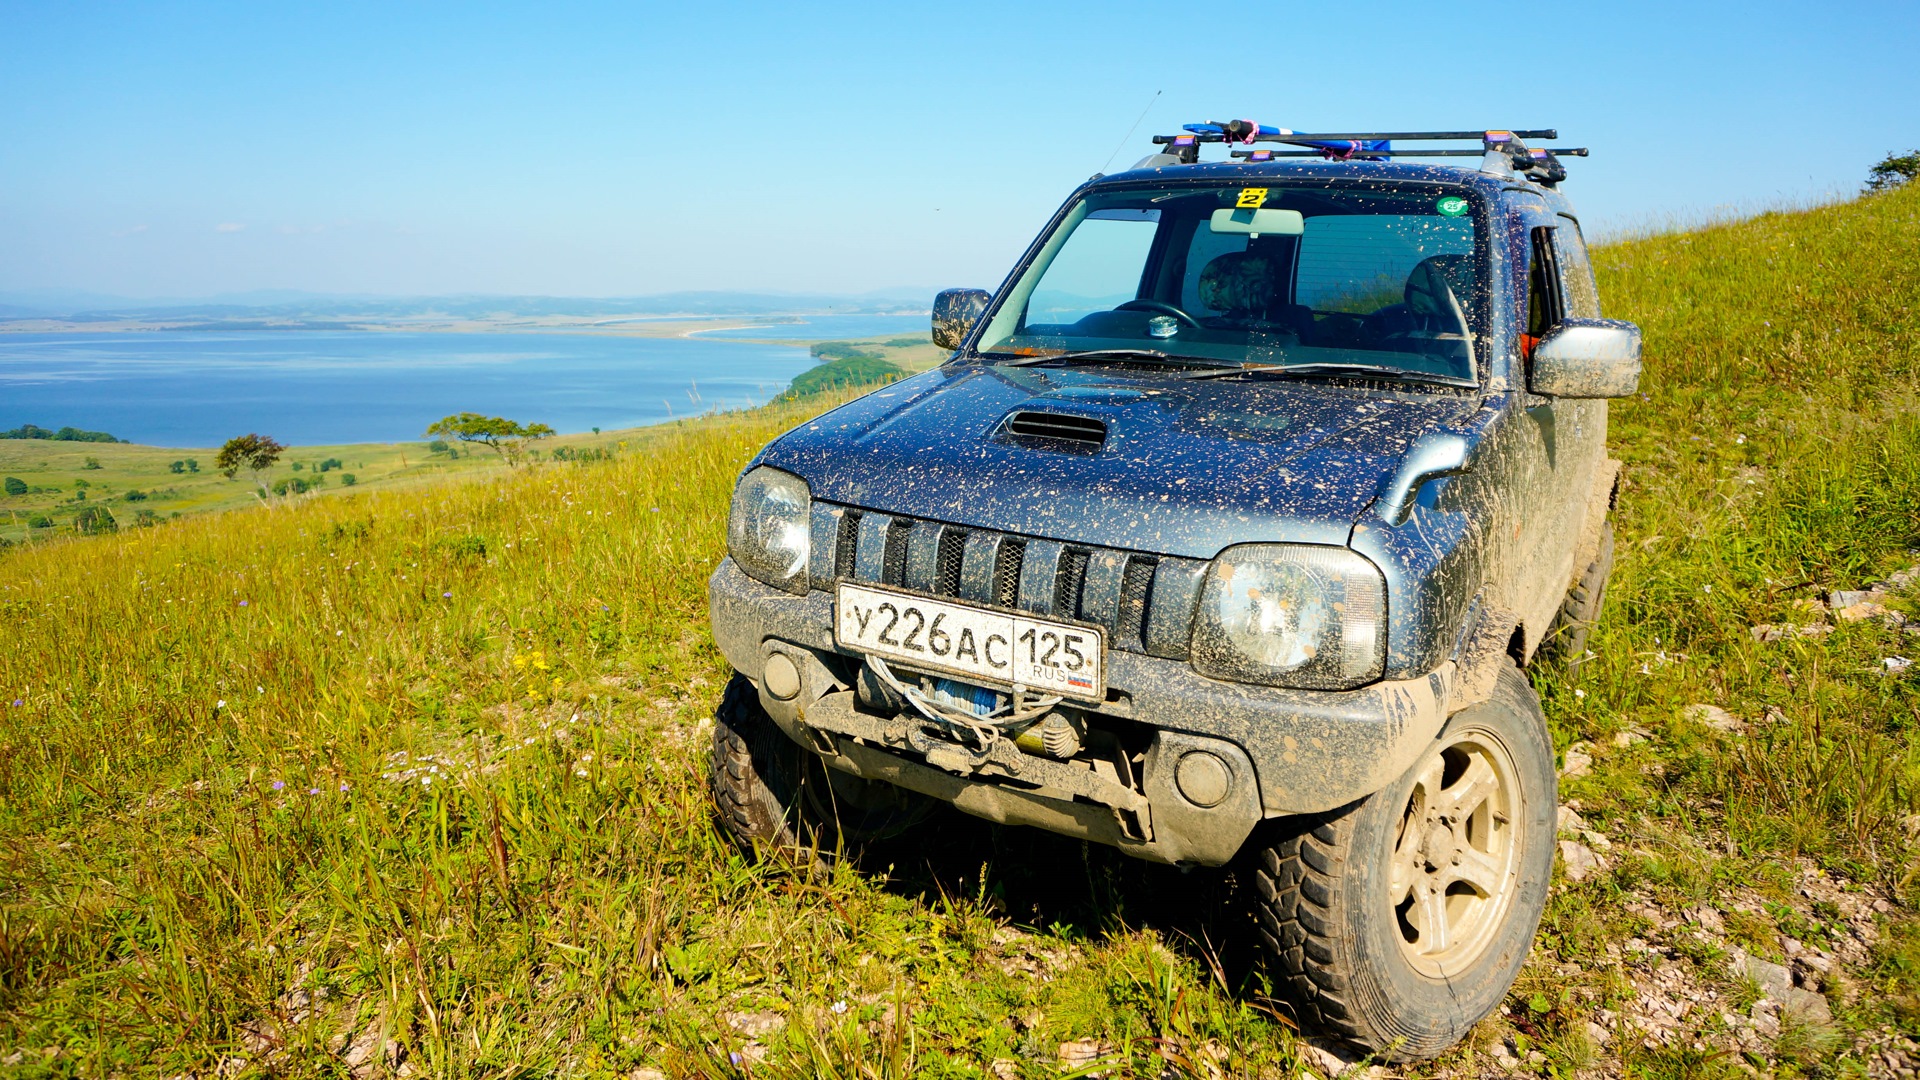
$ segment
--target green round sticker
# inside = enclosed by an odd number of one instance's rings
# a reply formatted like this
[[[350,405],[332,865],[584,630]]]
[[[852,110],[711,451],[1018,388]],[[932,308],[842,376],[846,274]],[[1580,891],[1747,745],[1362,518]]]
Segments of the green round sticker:
[[[1446,196],[1437,200],[1435,207],[1439,214],[1451,217],[1465,216],[1469,209],[1469,202],[1465,198],[1457,196]]]

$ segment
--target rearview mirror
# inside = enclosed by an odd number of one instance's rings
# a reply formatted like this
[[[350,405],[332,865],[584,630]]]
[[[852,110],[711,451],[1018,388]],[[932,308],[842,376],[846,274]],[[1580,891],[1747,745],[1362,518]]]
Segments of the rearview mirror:
[[[958,350],[988,306],[991,298],[988,292],[978,289],[957,288],[940,291],[935,298],[931,316],[931,335],[933,343],[941,349]]]
[[[1209,220],[1210,231],[1215,234],[1235,234],[1253,236],[1270,235],[1299,236],[1304,235],[1304,216],[1297,210],[1274,208],[1222,208],[1214,211]]]
[[[1547,333],[1539,342],[1532,355],[1528,378],[1529,389],[1536,394],[1572,398],[1612,398],[1629,396],[1636,392],[1641,371],[1641,334],[1638,326],[1624,321],[1601,319],[1568,319]]]

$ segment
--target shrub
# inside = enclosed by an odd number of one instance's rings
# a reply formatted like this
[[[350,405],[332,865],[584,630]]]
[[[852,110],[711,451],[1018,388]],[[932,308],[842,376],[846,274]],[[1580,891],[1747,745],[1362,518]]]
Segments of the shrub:
[[[15,477],[5,477],[4,484],[4,492],[10,496],[27,495],[29,488],[25,482]]]
[[[132,502],[144,501],[149,498],[148,493],[137,489],[130,489],[122,496],[125,501]]]
[[[355,475],[351,473],[343,473],[341,477],[341,482],[343,486],[353,486],[357,483],[357,479]]]
[[[84,463],[84,469],[91,470],[98,470],[102,468],[102,465],[98,458],[93,456],[86,456]]]
[[[53,527],[54,523],[52,518],[44,514],[37,514],[29,517],[28,524],[30,529],[43,529]]]
[[[300,462],[293,462],[291,465],[292,470],[296,472],[302,471],[304,467],[304,464]]]
[[[1871,169],[1865,189],[1871,192],[1884,192],[1904,186],[1920,175],[1920,150],[1910,150],[1906,155],[1889,154]]]
[[[337,458],[328,458],[319,463],[316,467],[316,471],[324,473],[325,472],[342,468],[342,462]]]
[[[68,426],[54,431],[31,424],[25,424],[18,428],[7,431],[0,431],[0,439],[29,439],[107,443],[126,442],[107,433],[85,431]]]
[[[448,453],[451,449],[451,445],[446,441],[442,439],[435,439],[427,443],[427,448],[430,453]]]
[[[179,474],[186,472],[186,464],[184,460],[177,460],[170,463],[169,468],[170,473]]]
[[[117,532],[118,524],[111,513],[105,506],[96,505],[84,508],[74,520],[75,531],[89,535]]]
[[[185,459],[186,468],[189,473],[198,473],[200,469],[197,459]]]

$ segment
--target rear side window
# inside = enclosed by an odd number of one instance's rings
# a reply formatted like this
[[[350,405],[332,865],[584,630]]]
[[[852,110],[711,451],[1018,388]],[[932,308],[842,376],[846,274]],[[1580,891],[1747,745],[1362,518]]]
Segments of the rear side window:
[[[1552,231],[1554,246],[1561,277],[1566,316],[1576,318],[1601,318],[1601,309],[1595,279],[1585,243],[1576,221],[1562,217],[1561,224]]]
[[[1557,230],[1549,225],[1531,229],[1528,281],[1526,336],[1538,340],[1559,324],[1566,313],[1554,237]]]

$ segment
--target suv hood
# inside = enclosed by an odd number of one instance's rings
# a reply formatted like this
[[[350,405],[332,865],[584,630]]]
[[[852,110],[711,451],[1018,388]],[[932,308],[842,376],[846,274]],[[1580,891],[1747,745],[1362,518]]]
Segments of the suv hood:
[[[1025,368],[962,363],[926,372],[865,396],[797,428],[770,445],[756,460],[805,478],[817,500],[1066,542],[1208,559],[1231,544],[1260,541],[1346,545],[1353,524],[1379,494],[1417,438],[1439,427],[1461,427],[1480,405],[1477,397],[1307,381],[1188,380],[1158,373],[1135,375],[1099,368]],[[1102,447],[1008,434],[1006,418],[1024,410],[1100,420],[1108,431]]]

